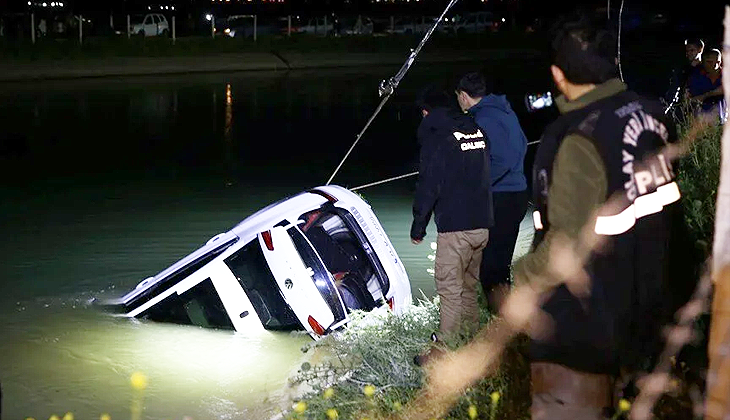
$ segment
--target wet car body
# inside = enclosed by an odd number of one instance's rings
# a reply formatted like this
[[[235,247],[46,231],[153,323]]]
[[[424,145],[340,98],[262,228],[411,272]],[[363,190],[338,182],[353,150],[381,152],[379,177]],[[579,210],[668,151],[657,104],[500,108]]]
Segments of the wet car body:
[[[120,298],[105,302],[106,306],[121,316],[204,327],[242,331],[254,329],[277,330],[306,330],[315,340],[346,325],[352,310],[400,312],[412,302],[410,285],[404,266],[370,206],[358,195],[342,187],[329,185],[303,192],[275,203],[253,214],[228,231],[214,236],[203,246],[156,275],[146,279]]]

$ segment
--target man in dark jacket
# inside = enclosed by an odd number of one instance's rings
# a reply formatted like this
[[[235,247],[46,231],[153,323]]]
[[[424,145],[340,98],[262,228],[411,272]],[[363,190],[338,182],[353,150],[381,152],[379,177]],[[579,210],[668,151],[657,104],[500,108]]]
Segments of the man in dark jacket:
[[[543,329],[531,324],[532,419],[602,420],[605,408],[612,406],[613,380],[620,371],[636,367],[646,355],[655,352],[661,320],[666,319],[665,287],[670,268],[669,245],[675,239],[674,228],[681,219],[680,193],[672,168],[672,158],[665,153],[665,146],[676,140],[676,131],[658,101],[647,99],[627,90],[626,85],[616,78],[616,36],[603,26],[579,16],[562,21],[553,42],[553,64],[550,68],[554,82],[562,94],[555,101],[562,115],[545,130],[533,165],[533,186],[535,237],[532,251],[515,264],[515,281],[525,281],[540,294],[541,310],[552,320]],[[580,288],[563,261],[560,271],[549,263],[565,238],[573,249],[586,254],[582,267],[585,278]]]
[[[479,316],[477,297],[478,274],[482,250],[488,241],[489,231],[493,223],[489,163],[489,140],[471,117],[458,111],[453,100],[443,90],[431,88],[422,94],[419,104],[423,117],[417,133],[421,149],[418,181],[413,206],[413,220],[410,236],[414,244],[421,243],[426,234],[426,228],[433,212],[438,233],[434,275],[437,293],[440,297],[440,321],[438,338],[451,336],[459,331],[465,322],[470,329],[478,328]]]
[[[480,273],[480,279],[483,290],[490,302],[490,306],[496,306],[497,299],[492,292],[497,288],[508,285],[510,281],[510,268],[520,225],[525,215],[529,198],[524,170],[524,162],[527,146],[527,139],[515,114],[505,96],[492,93],[484,78],[481,74],[474,72],[463,76],[459,82],[456,91],[459,104],[462,110],[474,116],[475,121],[490,140],[490,169],[494,208],[494,226],[490,231],[489,241],[483,252]]]

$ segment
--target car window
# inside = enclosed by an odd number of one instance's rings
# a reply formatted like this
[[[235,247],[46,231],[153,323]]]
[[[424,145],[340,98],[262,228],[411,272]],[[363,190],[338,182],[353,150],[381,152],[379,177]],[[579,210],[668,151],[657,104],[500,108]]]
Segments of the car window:
[[[152,17],[151,15],[147,15],[144,22],[145,25],[149,25],[153,23]]]
[[[299,320],[285,300],[267,263],[257,239],[251,242],[223,261],[234,274],[249,298],[265,329],[277,330],[302,328]]]
[[[389,287],[389,281],[374,252],[359,228],[354,227],[358,224],[351,214],[343,209],[336,208],[329,211],[316,210],[303,214],[300,218],[300,228],[317,252],[325,265],[335,279],[337,287],[344,299],[346,306],[351,309],[364,309],[369,310],[374,307],[374,300],[381,298],[387,291]],[[348,298],[344,293],[343,287],[348,285],[356,287],[358,295],[353,300]],[[354,287],[345,287],[351,291]],[[362,244],[367,243],[366,249]]]
[[[159,322],[171,322],[186,325],[194,325],[207,328],[235,329],[210,278],[208,278],[180,295],[174,293],[141,314],[141,318]]]
[[[201,256],[178,270],[159,280],[154,286],[150,287],[142,293],[126,304],[127,311],[131,311],[139,307],[163,293],[171,287],[173,287],[180,282],[207,264],[214,259],[229,247],[238,241],[238,236],[220,244],[215,248],[206,254]]]

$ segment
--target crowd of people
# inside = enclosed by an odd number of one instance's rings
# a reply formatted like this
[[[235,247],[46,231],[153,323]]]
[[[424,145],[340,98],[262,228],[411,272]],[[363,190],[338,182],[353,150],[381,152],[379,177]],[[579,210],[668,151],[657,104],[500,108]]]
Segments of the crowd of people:
[[[564,17],[553,31],[551,75],[559,94],[555,101],[561,115],[544,130],[532,169],[531,200],[523,168],[528,141],[506,97],[492,90],[488,75],[475,72],[463,75],[457,85],[446,89],[430,87],[416,100],[423,117],[416,134],[420,145],[420,166],[413,206],[413,219],[410,235],[414,245],[423,242],[432,215],[436,226],[435,286],[440,300],[440,322],[427,351],[415,357],[415,364],[425,365],[444,354],[450,339],[470,337],[479,327],[478,287],[480,283],[491,312],[500,313],[504,296],[515,282],[528,285],[540,295],[538,306],[550,325],[539,325],[537,318],[528,327],[533,419],[604,419],[616,405],[618,380],[647,367],[662,348],[661,327],[688,298],[694,279],[677,280],[675,250],[686,243],[681,196],[674,170],[678,157],[667,152],[667,146],[677,141],[676,125],[663,101],[635,93],[619,78],[616,34],[608,27],[582,14]],[[672,99],[698,102],[699,112],[723,114],[720,51],[705,49],[701,41],[686,41],[688,66],[677,73]],[[526,215],[530,200],[535,234],[531,250],[512,265],[512,259],[521,221]],[[579,270],[568,270],[571,264],[555,265],[555,256],[567,248],[578,262]],[[690,289],[670,283],[685,281]],[[681,289],[683,296],[670,295]]]
[[[670,108],[675,108],[684,99],[689,100],[698,106],[698,111],[708,116],[717,117],[719,121],[724,122],[727,118],[727,107],[725,103],[721,77],[722,65],[722,52],[716,48],[706,48],[705,43],[701,38],[689,38],[684,41],[686,60],[685,64],[674,71],[671,79],[670,88],[665,96]]]

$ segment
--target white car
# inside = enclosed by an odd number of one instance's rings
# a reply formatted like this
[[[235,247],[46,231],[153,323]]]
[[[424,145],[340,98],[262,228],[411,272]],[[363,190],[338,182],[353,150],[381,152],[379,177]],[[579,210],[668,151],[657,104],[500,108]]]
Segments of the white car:
[[[145,36],[147,37],[152,36],[168,36],[169,32],[169,27],[167,19],[164,15],[157,13],[151,13],[144,15],[140,15],[133,17],[130,23],[130,34]]]
[[[306,330],[315,340],[346,325],[352,310],[400,312],[412,303],[410,283],[405,269],[392,244],[369,205],[357,194],[338,186],[322,186],[284,199],[251,215],[227,232],[212,237],[205,245],[158,274],[143,281],[122,297],[103,303],[122,316],[205,327],[241,331],[256,329],[279,330]]]
[[[467,33],[478,33],[491,31],[493,32],[498,30],[503,20],[500,20],[490,12],[477,12],[473,13],[469,13],[462,16],[458,16],[453,19],[450,28],[451,31],[458,34]]]

